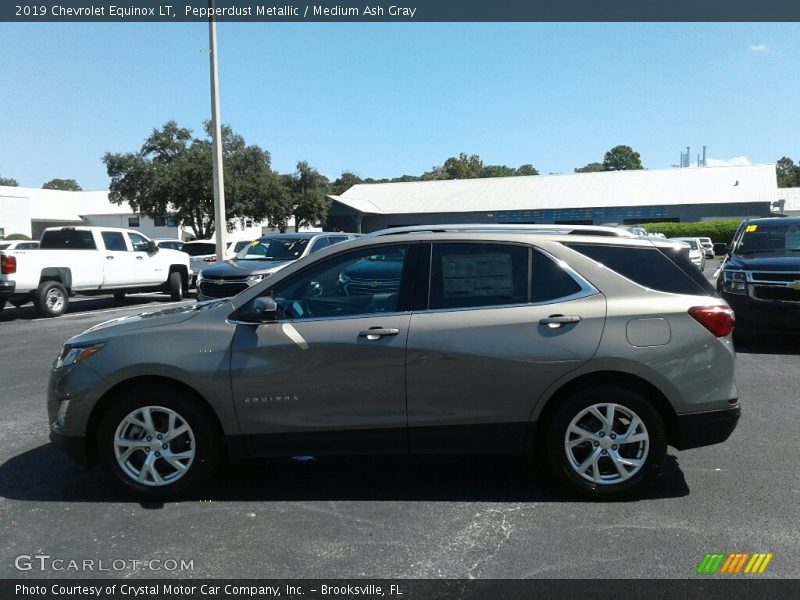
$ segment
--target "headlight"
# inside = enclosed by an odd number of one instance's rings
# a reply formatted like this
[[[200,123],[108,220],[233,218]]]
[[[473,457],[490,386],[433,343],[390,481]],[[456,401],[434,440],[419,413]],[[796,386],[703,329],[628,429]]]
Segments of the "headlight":
[[[735,294],[747,294],[746,273],[742,271],[725,270],[723,273],[723,290]]]
[[[60,354],[56,361],[55,366],[56,369],[71,365],[77,362],[83,361],[99,351],[104,347],[105,343],[94,344],[96,345],[84,346],[76,346],[64,345]]]
[[[347,284],[351,282],[351,278],[347,274],[343,272],[339,274],[338,281],[343,284]]]

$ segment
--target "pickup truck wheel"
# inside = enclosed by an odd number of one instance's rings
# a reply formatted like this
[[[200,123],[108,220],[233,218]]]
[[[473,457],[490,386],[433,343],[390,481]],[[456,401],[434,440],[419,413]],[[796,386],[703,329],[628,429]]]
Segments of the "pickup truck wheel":
[[[127,491],[139,498],[147,500],[161,500],[184,496],[210,479],[220,462],[222,455],[219,433],[211,419],[197,404],[196,400],[173,389],[131,390],[116,398],[102,417],[96,438],[97,455]]]
[[[169,289],[171,300],[175,301],[179,301],[183,299],[183,282],[180,272],[175,271],[170,274],[169,281]]]
[[[46,317],[54,317],[62,314],[66,311],[68,303],[68,293],[62,284],[57,281],[50,280],[41,283],[34,294],[34,304],[39,315]]]
[[[601,500],[612,499],[628,495],[655,475],[665,456],[667,443],[664,424],[658,412],[646,398],[631,389],[609,385],[601,385],[577,392],[560,403],[546,429],[545,449],[547,461],[551,470],[568,488],[590,499]]]

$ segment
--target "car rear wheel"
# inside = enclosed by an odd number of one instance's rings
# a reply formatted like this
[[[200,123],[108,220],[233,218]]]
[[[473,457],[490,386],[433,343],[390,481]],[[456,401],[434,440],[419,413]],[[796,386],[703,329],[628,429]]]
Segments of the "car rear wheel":
[[[68,302],[68,293],[62,284],[57,281],[49,280],[41,283],[35,291],[33,301],[38,314],[45,317],[54,317],[62,314],[67,310]]]
[[[169,289],[171,300],[175,301],[179,301],[183,299],[183,282],[180,272],[175,271],[170,274],[169,281]]]
[[[552,417],[546,435],[545,449],[548,465],[555,475],[571,490],[592,499],[610,499],[630,494],[655,475],[666,454],[666,434],[663,421],[658,412],[642,395],[626,388],[613,386],[596,386],[576,393],[561,402]]]
[[[210,418],[190,397],[171,390],[155,390],[148,392],[128,392],[110,407],[102,418],[97,437],[97,455],[129,492],[142,499],[167,499],[183,496],[209,480],[219,463],[221,454],[219,434]]]

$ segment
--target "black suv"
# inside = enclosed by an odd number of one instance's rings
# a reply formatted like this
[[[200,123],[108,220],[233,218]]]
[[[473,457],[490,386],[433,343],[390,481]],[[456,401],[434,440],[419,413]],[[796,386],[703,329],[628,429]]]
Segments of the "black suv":
[[[800,333],[800,217],[776,217],[746,220],[739,226],[718,277],[717,288],[735,312],[737,332],[742,333],[757,329],[761,333]]]

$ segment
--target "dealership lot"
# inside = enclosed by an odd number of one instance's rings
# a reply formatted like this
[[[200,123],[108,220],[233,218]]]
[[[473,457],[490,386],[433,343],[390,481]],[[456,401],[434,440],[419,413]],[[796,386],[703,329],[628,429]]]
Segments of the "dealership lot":
[[[737,378],[744,412],[738,428],[725,444],[681,453],[671,448],[663,472],[647,492],[632,501],[596,504],[577,501],[557,489],[549,476],[525,477],[525,462],[467,458],[408,459],[394,458],[256,461],[231,467],[201,496],[181,502],[143,505],[123,497],[102,470],[82,471],[48,443],[44,400],[49,366],[66,338],[104,320],[172,304],[159,295],[140,295],[119,306],[107,297],[76,301],[62,318],[34,320],[31,306],[0,312],[0,394],[3,416],[0,427],[0,577],[85,576],[316,577],[691,577],[706,552],[774,552],[765,576],[799,578],[800,468],[796,399],[800,354],[796,340],[765,339],[738,345]],[[53,568],[51,558],[92,562],[90,570],[65,572]],[[160,560],[161,571],[144,570],[133,561]],[[48,561],[16,562],[18,555],[50,555]],[[171,562],[191,561],[191,568],[174,571]],[[21,573],[14,564],[32,566]]]

